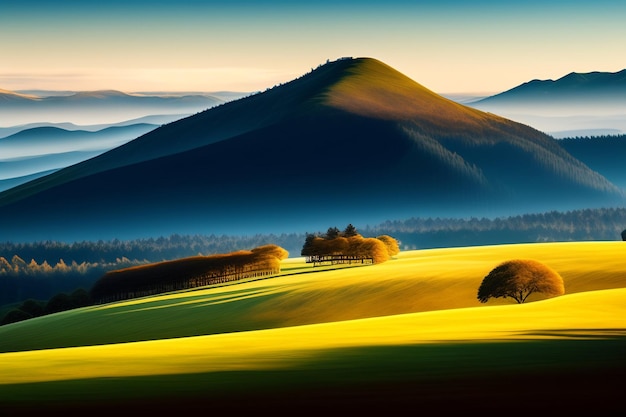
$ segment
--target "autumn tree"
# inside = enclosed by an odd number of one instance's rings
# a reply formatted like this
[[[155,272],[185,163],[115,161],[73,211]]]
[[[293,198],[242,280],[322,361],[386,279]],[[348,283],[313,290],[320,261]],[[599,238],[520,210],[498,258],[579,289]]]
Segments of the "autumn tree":
[[[398,241],[394,238],[390,236],[386,235],[382,235],[377,237],[378,240],[382,241],[385,245],[389,254],[389,256],[393,256],[398,254],[400,251]]]
[[[564,285],[562,277],[555,271],[547,266],[535,260],[519,259],[504,262],[493,269],[483,280],[479,288],[477,297],[480,302],[485,303],[491,298],[510,297],[519,303],[524,303],[529,296],[534,293],[542,293],[549,297],[557,296],[564,294]]]
[[[275,258],[279,260],[283,260],[288,258],[289,252],[283,248],[279,246],[271,244],[267,244],[251,249],[251,253],[264,257],[270,257]]]
[[[359,257],[366,258],[371,258],[374,264],[379,263],[386,262],[389,258],[389,254],[386,246],[381,240],[374,238],[363,238],[357,248],[358,253]]]

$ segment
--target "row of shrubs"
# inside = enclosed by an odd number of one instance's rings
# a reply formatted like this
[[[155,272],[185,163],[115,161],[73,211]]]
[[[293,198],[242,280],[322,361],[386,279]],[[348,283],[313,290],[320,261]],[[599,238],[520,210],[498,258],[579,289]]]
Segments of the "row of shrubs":
[[[95,302],[100,303],[152,295],[167,292],[198,287],[249,278],[272,275],[280,272],[281,260],[288,258],[288,251],[276,245],[264,245],[250,250],[237,251],[226,254],[190,257],[138,266],[108,272],[95,283],[91,291],[91,295]]]
[[[59,312],[87,306],[92,304],[92,300],[88,291],[81,288],[75,290],[69,294],[65,293],[59,293],[54,296],[48,301],[40,301],[32,299],[26,300],[18,307],[7,312],[4,317],[0,320],[0,325],[12,323]]]

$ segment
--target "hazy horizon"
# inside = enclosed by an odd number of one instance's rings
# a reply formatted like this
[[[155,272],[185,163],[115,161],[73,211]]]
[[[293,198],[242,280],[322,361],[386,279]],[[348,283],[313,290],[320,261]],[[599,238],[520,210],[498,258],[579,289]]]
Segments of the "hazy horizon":
[[[103,3],[84,1],[48,2],[41,0],[5,0],[0,7],[0,35],[5,41],[0,46],[0,56],[4,57],[0,77],[0,89],[15,91],[23,90],[88,91],[113,89],[127,92],[150,91],[258,91],[292,80],[324,62],[344,56],[377,58],[439,94],[461,94],[487,95],[504,91],[532,79],[557,79],[571,72],[616,72],[625,68],[622,57],[626,27],[621,23],[626,10],[624,2],[604,0],[592,3],[579,1],[556,1],[545,4],[536,0],[517,4],[483,0],[470,3],[454,0],[412,2],[395,0],[381,4],[351,0],[304,2],[233,1],[226,3],[214,1],[182,0],[178,2],[114,1]]]

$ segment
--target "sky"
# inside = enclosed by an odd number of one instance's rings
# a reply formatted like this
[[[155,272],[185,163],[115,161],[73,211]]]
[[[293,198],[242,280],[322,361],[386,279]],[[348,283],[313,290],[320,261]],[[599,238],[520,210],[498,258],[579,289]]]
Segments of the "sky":
[[[626,68],[626,4],[623,0],[569,1],[470,1],[447,0],[423,1],[357,1],[353,0],[277,1],[123,0],[87,1],[0,0],[0,89],[15,91],[36,89],[83,91],[113,89],[129,92],[167,91],[260,91],[295,78],[325,62],[344,56],[377,58],[439,94],[487,94],[501,92],[533,79],[557,79],[571,72],[616,71]]]

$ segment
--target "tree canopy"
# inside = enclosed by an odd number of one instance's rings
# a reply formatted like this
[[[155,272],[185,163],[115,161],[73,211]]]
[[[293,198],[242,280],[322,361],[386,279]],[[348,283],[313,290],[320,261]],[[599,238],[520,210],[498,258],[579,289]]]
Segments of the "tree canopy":
[[[509,297],[514,299],[518,303],[524,303],[529,296],[534,293],[542,293],[549,297],[557,296],[564,294],[564,285],[562,277],[555,271],[547,266],[535,260],[523,259],[517,259],[504,262],[495,267],[483,280],[479,288],[477,297],[480,302],[485,303],[491,298]]]
[[[303,247],[300,254],[309,258],[309,262],[319,263],[323,262],[342,263],[363,262],[363,260],[369,260],[373,263],[380,263],[399,253],[399,246],[397,240],[387,235],[382,235],[375,238],[366,238],[359,234],[353,225],[349,224],[342,233],[337,227],[330,227],[324,235],[311,234],[307,233]]]
[[[109,271],[94,284],[90,293],[91,298],[99,302],[105,302],[151,295],[165,292],[233,281],[248,278],[272,275],[280,271],[281,260],[288,258],[288,251],[276,245],[267,244],[250,250],[242,250],[229,253],[206,256],[196,256]]]

